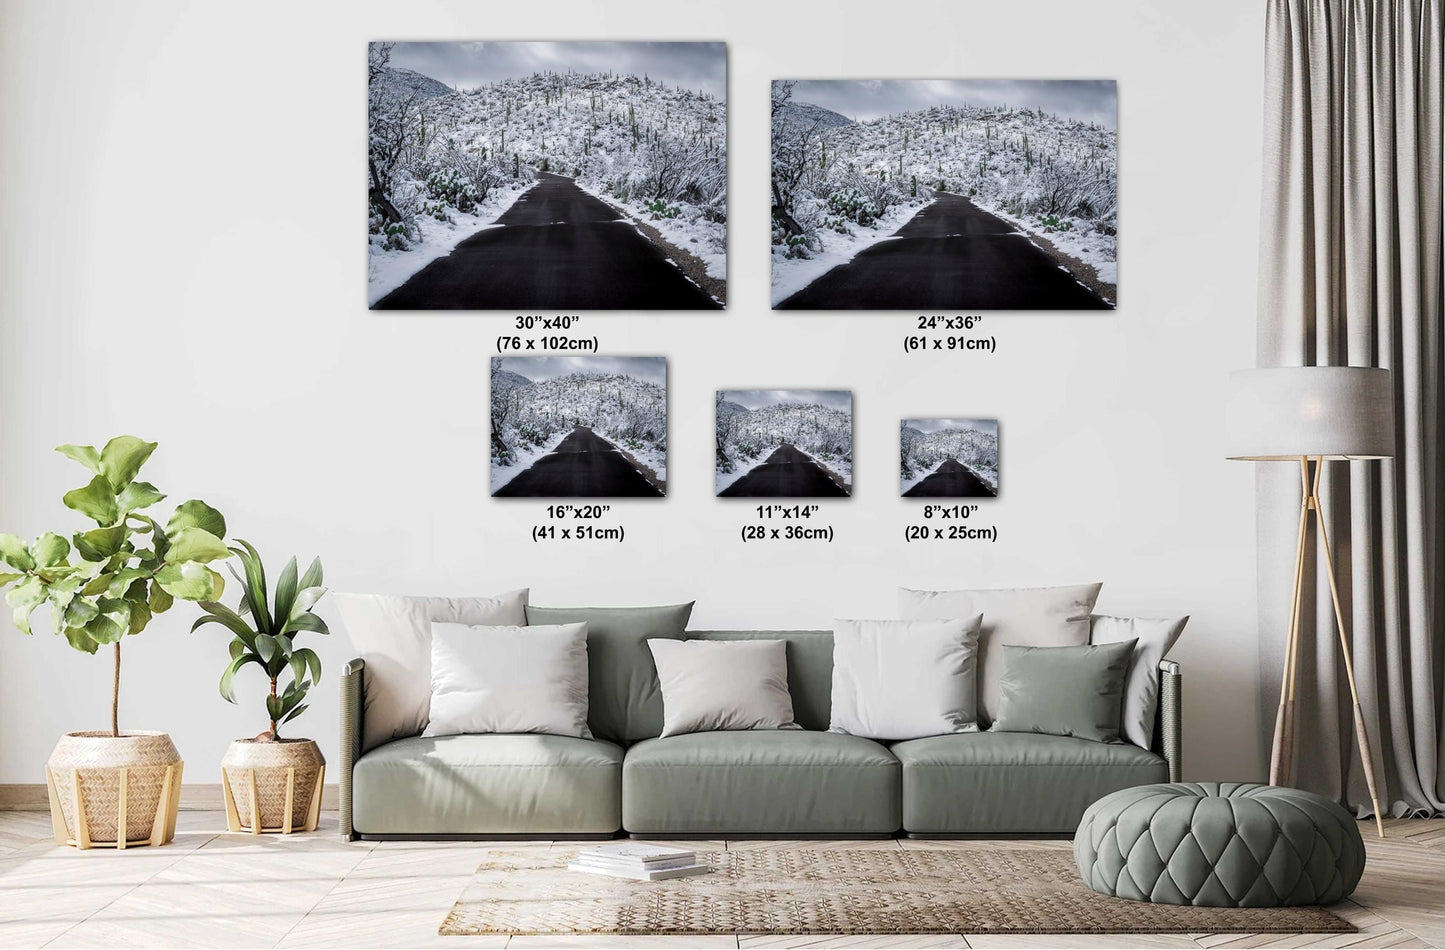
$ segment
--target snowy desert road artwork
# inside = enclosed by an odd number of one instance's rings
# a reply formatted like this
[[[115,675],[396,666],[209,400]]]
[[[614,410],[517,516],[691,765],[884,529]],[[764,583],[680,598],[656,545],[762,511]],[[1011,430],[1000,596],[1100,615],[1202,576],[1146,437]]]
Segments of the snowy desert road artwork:
[[[719,497],[847,497],[852,491],[852,394],[842,390],[729,390],[716,393],[716,490]]]
[[[667,423],[666,360],[660,357],[537,357],[492,357],[490,379],[491,439],[491,490],[494,497],[660,497],[666,494]]]
[[[725,47],[722,43],[534,42],[376,42],[368,46],[368,305],[375,310],[717,310],[725,305],[727,208]]]
[[[900,492],[903,497],[996,497],[999,489],[999,440],[997,419],[934,419],[903,419],[900,426]]]
[[[830,310],[1112,310],[1117,286],[1116,84],[1112,81],[1037,80],[781,80],[772,86],[772,301],[775,309]]]

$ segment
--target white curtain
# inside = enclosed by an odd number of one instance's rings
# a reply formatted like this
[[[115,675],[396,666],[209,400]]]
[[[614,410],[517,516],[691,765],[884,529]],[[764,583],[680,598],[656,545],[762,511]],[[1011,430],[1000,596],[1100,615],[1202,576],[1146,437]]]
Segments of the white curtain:
[[[1258,315],[1258,365],[1342,365],[1386,367],[1392,371],[1396,403],[1396,457],[1382,462],[1327,462],[1324,485],[1361,697],[1377,767],[1381,807],[1394,816],[1445,812],[1445,534],[1438,525],[1445,505],[1442,467],[1445,330],[1442,326],[1442,92],[1443,0],[1268,0],[1266,30],[1265,153]],[[1328,795],[1368,815],[1370,803],[1354,742],[1350,703],[1322,563],[1307,569],[1293,784]],[[1297,466],[1260,464],[1257,489],[1261,658],[1265,682],[1264,721],[1273,723],[1293,572],[1299,481]]]

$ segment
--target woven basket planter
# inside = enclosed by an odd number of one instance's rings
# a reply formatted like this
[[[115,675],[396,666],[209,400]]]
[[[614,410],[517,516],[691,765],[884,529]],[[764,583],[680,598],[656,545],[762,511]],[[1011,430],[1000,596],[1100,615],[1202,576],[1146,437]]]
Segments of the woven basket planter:
[[[223,787],[230,831],[247,831],[252,834],[275,833],[289,834],[295,831],[314,831],[318,824],[325,767],[325,761],[316,742],[306,739],[256,740],[243,739],[233,741],[222,761]]]
[[[107,732],[80,732],[63,735],[47,762],[46,773],[55,843],[79,848],[106,847],[121,849],[134,846],[167,844],[174,838],[183,767],[181,757],[167,734],[155,732],[129,732],[116,737]]]

